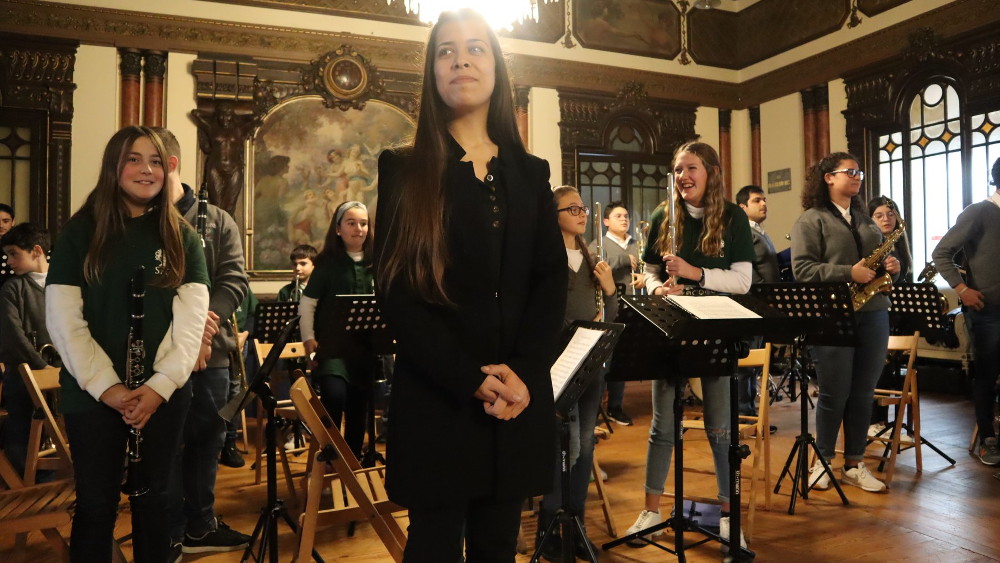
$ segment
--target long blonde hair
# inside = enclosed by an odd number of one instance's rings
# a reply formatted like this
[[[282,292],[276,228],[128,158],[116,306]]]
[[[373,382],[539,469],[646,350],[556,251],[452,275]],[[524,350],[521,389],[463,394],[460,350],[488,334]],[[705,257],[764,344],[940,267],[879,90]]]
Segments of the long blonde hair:
[[[723,242],[725,198],[725,189],[720,159],[714,148],[703,142],[688,142],[675,151],[672,162],[676,163],[677,159],[684,153],[690,153],[698,156],[707,172],[706,188],[703,202],[705,210],[702,231],[699,238],[698,249],[704,256],[721,256],[723,251]],[[683,239],[684,219],[686,215],[683,200],[680,196],[679,185],[675,185],[676,197],[675,196],[676,216],[680,218],[677,227],[678,250]],[[656,246],[661,255],[669,251],[668,228],[669,213],[665,213]],[[669,199],[663,205],[669,205]]]
[[[102,164],[97,183],[85,202],[74,215],[90,214],[95,224],[94,232],[83,265],[85,281],[89,284],[98,282],[108,262],[109,251],[113,246],[120,245],[130,213],[123,197],[120,178],[126,156],[137,139],[147,137],[157,150],[163,164],[165,178],[167,162],[172,154],[167,150],[161,137],[152,129],[142,126],[127,126],[115,133],[107,143],[102,159]],[[151,202],[148,211],[157,215],[165,262],[162,272],[149,283],[154,286],[173,288],[181,285],[185,272],[185,255],[180,226],[184,221],[170,200],[165,179],[163,188]]]

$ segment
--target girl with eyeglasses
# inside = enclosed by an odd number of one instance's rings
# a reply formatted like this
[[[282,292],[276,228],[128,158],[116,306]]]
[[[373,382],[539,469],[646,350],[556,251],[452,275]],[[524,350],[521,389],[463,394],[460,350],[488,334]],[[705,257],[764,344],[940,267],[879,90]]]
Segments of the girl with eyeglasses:
[[[602,321],[596,297],[597,290],[602,293],[606,319],[613,320],[617,315],[616,288],[610,265],[591,254],[582,237],[587,228],[589,209],[584,205],[577,188],[570,186],[559,186],[553,189],[552,197],[557,209],[557,220],[565,247],[568,265],[565,324],[566,328],[574,321]],[[593,431],[603,393],[604,379],[602,374],[584,391],[571,411],[573,415],[570,425],[569,453],[571,497],[566,503],[582,521],[589,487],[595,441]],[[539,513],[536,541],[545,530],[563,504],[560,472],[556,466],[554,488],[543,497]],[[556,527],[554,536],[547,537],[541,556],[550,561],[562,561],[562,543]],[[577,557],[588,559],[587,538],[577,535],[575,551]]]
[[[875,278],[877,272],[864,266],[864,261],[883,241],[882,231],[864,210],[858,196],[863,178],[857,158],[848,153],[838,152],[827,156],[811,169],[802,196],[803,213],[794,225],[791,239],[792,263],[795,280],[803,282],[845,282],[868,283]],[[875,386],[884,365],[889,335],[888,296],[879,293],[856,312],[856,345],[852,347],[814,346],[810,348],[816,365],[819,388],[816,416],[817,447],[827,462],[832,461],[841,423],[844,428],[844,463],[841,482],[871,492],[885,492],[885,485],[868,471],[863,461],[872,409]],[[811,470],[809,482],[814,489],[829,489],[831,476],[818,460]],[[882,265],[892,276],[900,273],[900,262],[895,256],[888,256]]]
[[[690,142],[679,147],[673,157],[678,224],[677,229],[677,255],[669,254],[667,201],[660,204],[651,215],[648,243],[643,258],[646,263],[646,289],[653,295],[678,295],[688,288],[740,294],[746,293],[751,285],[752,265],[755,256],[749,222],[744,211],[734,203],[727,201],[720,159],[714,148],[702,142]],[[652,386],[653,413],[647,454],[644,509],[626,534],[632,534],[662,522],[659,507],[674,445],[673,385],[662,379],[654,379]],[[729,471],[728,450],[730,442],[729,382],[723,378],[704,378],[702,382],[706,433],[712,452],[723,515],[720,525],[720,536],[729,539]],[[634,545],[646,545],[638,539]],[[740,544],[745,546],[741,531]],[[672,275],[677,283],[669,282]]]
[[[523,499],[552,490],[557,441],[550,369],[559,352],[567,283],[566,255],[555,219],[547,162],[526,153],[517,130],[511,80],[496,35],[480,15],[467,9],[444,13],[432,29],[427,47],[417,126],[412,146],[385,151],[380,155],[375,247],[376,288],[382,312],[398,344],[387,440],[387,488],[390,499],[410,510],[404,562],[450,562],[466,560],[514,562]]]

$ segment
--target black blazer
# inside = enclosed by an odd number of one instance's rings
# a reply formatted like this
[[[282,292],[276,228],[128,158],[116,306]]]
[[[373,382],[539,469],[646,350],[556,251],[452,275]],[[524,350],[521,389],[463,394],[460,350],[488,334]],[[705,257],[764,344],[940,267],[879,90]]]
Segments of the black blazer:
[[[567,280],[566,258],[549,184],[548,163],[519,149],[503,146],[490,168],[496,190],[476,179],[470,162],[459,162],[465,151],[452,139],[445,175],[445,232],[450,260],[443,279],[453,307],[432,305],[417,297],[403,279],[397,279],[388,293],[377,289],[385,318],[398,344],[390,407],[391,417],[387,439],[387,488],[391,499],[402,506],[426,508],[459,504],[478,498],[513,500],[551,491],[557,445],[550,368],[557,355],[565,307]],[[484,379],[480,366],[498,363],[507,363],[526,384],[532,396],[528,408],[513,421],[501,421],[484,413],[482,403],[472,396]],[[375,226],[376,268],[387,240],[398,235],[399,198],[406,155],[386,150],[379,158],[378,207]]]

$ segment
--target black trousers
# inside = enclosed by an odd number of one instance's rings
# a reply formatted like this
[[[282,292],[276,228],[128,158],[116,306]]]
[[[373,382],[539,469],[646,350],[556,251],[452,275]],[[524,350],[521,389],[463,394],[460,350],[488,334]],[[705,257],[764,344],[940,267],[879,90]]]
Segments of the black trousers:
[[[321,401],[337,427],[343,433],[345,440],[355,456],[360,459],[366,428],[367,411],[370,401],[371,388],[347,382],[343,377],[329,374],[317,374],[313,376],[314,387],[318,388]],[[341,423],[342,415],[344,419],[343,427]]]
[[[76,478],[77,506],[73,519],[70,546],[71,561],[82,563],[111,562],[114,526],[117,516],[128,428],[117,411],[101,404],[96,409],[81,413],[64,414]],[[170,400],[162,404],[150,418],[143,431],[143,441],[140,449],[145,477],[150,488],[149,492],[131,501],[134,558],[137,563],[157,563],[166,561],[170,541],[166,516],[166,489],[172,460],[179,445],[185,417],[191,401],[191,382],[174,392]]]
[[[465,562],[470,563],[512,563],[515,559],[517,538],[523,501],[497,501],[490,499],[480,499],[461,505],[431,509],[410,509],[408,535],[404,556],[404,563],[463,563],[463,540],[465,545]]]

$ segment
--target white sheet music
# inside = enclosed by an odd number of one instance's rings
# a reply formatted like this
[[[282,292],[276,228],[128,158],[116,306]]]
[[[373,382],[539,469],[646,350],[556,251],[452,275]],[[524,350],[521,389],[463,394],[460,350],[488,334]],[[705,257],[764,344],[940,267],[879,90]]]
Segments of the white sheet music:
[[[588,355],[606,331],[578,327],[572,338],[551,368],[550,372],[553,388],[553,396],[558,399],[576,371],[582,364]]]
[[[704,296],[681,296],[669,296],[668,299],[699,319],[753,319],[762,317],[727,296],[718,295]]]

